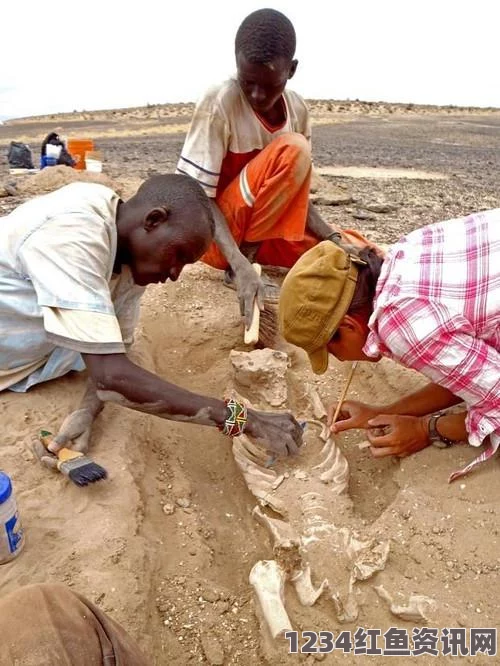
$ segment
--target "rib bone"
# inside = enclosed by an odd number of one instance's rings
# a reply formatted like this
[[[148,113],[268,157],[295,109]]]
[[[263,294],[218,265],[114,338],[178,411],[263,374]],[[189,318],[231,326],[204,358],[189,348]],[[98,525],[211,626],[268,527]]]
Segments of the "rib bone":
[[[263,505],[268,505],[279,514],[286,516],[287,512],[285,503],[280,500],[275,496],[275,492],[285,479],[284,475],[278,475],[276,471],[265,467],[255,461],[257,456],[254,452],[256,446],[252,444],[246,435],[243,434],[238,437],[233,439],[233,453],[235,460],[243,475],[246,484],[250,491],[259,501]]]

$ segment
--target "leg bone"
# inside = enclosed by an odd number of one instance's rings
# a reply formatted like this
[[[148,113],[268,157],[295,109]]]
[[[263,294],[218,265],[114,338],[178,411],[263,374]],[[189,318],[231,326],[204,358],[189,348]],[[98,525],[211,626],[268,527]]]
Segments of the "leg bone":
[[[293,629],[284,605],[284,585],[286,574],[276,561],[272,560],[258,561],[252,569],[249,576],[249,582],[253,586],[259,602],[260,607],[273,638],[275,638]]]

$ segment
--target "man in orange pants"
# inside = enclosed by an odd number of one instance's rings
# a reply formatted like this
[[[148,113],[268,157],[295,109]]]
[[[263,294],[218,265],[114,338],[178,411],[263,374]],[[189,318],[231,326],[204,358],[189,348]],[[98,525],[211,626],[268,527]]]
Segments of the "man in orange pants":
[[[355,232],[342,232],[326,223],[309,201],[311,171],[310,126],[308,111],[304,101],[298,94],[285,88],[287,81],[294,75],[298,62],[294,59],[296,40],[294,27],[286,16],[272,9],[262,9],[250,14],[238,28],[235,43],[237,77],[210,89],[197,105],[177,167],[178,172],[189,175],[197,180],[211,199],[216,225],[215,241],[201,260],[216,268],[226,270],[226,281],[232,280],[238,292],[241,310],[248,326],[251,319],[255,297],[261,306],[265,296],[264,285],[254,272],[250,262],[254,260],[262,264],[291,267],[302,254],[323,239],[366,246],[366,240]]]

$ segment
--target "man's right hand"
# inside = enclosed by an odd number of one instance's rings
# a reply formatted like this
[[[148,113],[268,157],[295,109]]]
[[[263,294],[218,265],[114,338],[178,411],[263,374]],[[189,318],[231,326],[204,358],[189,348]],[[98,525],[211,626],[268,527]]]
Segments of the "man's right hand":
[[[240,311],[245,320],[245,326],[247,329],[251,326],[253,315],[254,303],[257,298],[258,309],[262,310],[264,306],[264,295],[265,297],[264,283],[256,273],[251,264],[248,260],[244,259],[236,268],[233,268],[234,274],[234,280],[237,290],[240,307]]]
[[[245,432],[253,438],[261,441],[268,450],[280,456],[285,456],[298,453],[299,449],[302,444],[303,429],[291,413],[283,413],[261,412],[249,410],[247,423]]]
[[[334,414],[337,404],[332,404],[328,410],[327,424],[332,433],[337,433],[352,429],[369,429],[368,421],[376,416],[380,413],[382,408],[375,407],[371,407],[363,403],[355,401],[345,401],[342,405],[336,424],[332,424]]]

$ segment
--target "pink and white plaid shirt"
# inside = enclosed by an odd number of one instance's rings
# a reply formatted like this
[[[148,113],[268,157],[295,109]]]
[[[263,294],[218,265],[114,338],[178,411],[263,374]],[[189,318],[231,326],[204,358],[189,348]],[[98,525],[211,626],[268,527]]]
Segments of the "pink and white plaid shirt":
[[[370,331],[364,350],[368,356],[386,355],[407,367],[415,369],[464,400],[468,410],[466,425],[471,446],[480,446],[489,435],[489,446],[472,464],[451,476],[450,481],[468,472],[477,464],[491,457],[500,445],[500,208],[431,225],[410,233],[391,248],[384,262],[377,285],[373,313],[369,322]]]

